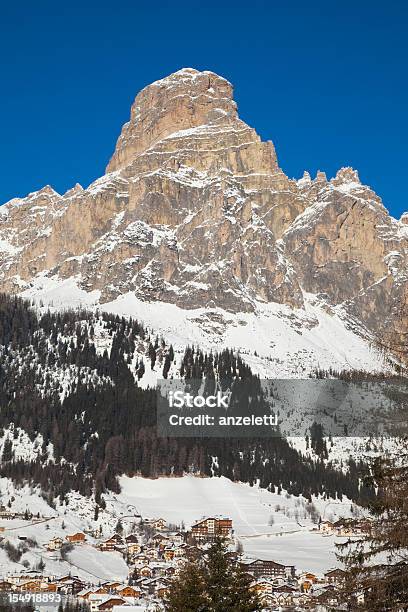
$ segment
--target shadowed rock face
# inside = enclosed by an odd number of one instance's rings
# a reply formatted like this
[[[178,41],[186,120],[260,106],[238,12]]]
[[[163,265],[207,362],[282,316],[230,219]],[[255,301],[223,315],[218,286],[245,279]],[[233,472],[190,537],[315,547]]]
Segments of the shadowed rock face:
[[[317,294],[331,307],[341,305],[385,344],[403,341],[407,328],[407,284],[408,222],[405,214],[399,222],[390,216],[377,195],[359,181],[357,171],[343,167],[330,182],[321,171],[313,181],[307,173],[298,181],[290,180],[279,167],[272,142],[262,142],[256,132],[239,119],[230,83],[214,73],[183,69],[141,90],[133,104],[129,122],[124,125],[105,175],[85,189],[77,185],[61,197],[49,186],[22,199],[13,199],[0,209],[0,290],[22,292],[39,274],[66,278],[75,276],[79,285],[87,291],[100,290],[102,304],[130,291],[142,299],[174,303],[186,309],[218,306],[234,312],[255,310],[257,302],[276,302],[302,309],[304,292]]]

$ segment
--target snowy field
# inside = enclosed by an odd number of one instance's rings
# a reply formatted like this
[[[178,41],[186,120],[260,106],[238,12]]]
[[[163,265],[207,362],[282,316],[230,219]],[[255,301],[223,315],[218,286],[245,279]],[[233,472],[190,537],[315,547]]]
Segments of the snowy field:
[[[295,565],[297,570],[304,571],[309,571],[318,574],[322,574],[332,568],[341,567],[335,555],[335,542],[339,543],[346,539],[331,536],[327,536],[317,533],[304,531],[294,533],[284,533],[282,537],[272,536],[262,536],[254,538],[248,538],[243,540],[244,547],[245,551],[248,555],[281,562],[290,565]]]
[[[187,527],[203,516],[222,515],[232,518],[236,537],[242,544],[245,552],[249,555],[296,565],[297,569],[322,573],[338,565],[334,554],[335,548],[334,542],[342,539],[322,535],[311,529],[317,528],[306,512],[306,500],[292,496],[274,494],[262,489],[239,483],[234,483],[224,477],[216,478],[197,478],[186,476],[182,478],[161,478],[156,480],[122,477],[121,481],[122,491],[118,498],[122,503],[135,505],[143,516],[162,517],[171,523],[180,524],[183,520]],[[314,505],[319,515],[324,519],[336,519],[350,516],[351,501],[344,499],[343,502],[328,500],[314,500]],[[272,516],[273,526],[269,525]]]

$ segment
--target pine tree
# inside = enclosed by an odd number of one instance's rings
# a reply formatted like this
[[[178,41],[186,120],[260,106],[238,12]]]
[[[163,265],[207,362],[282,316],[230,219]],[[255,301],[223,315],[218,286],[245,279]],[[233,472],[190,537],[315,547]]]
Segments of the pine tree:
[[[209,612],[208,599],[205,589],[204,573],[202,567],[193,563],[186,563],[172,582],[165,603],[165,608],[166,612]]]
[[[8,438],[4,441],[2,457],[2,461],[5,462],[11,461],[13,458],[13,445],[12,441]]]
[[[166,612],[259,612],[263,609],[257,594],[250,589],[251,580],[229,556],[226,542],[218,538],[211,546],[203,559],[198,560],[194,563],[186,563],[183,569],[171,583],[168,596],[165,605]]]
[[[250,581],[243,572],[240,567],[232,562],[227,553],[227,545],[225,541],[218,537],[206,554],[207,559],[205,571],[205,579],[206,589],[210,601],[209,612],[257,612],[262,610],[262,605],[257,594],[250,590]]]
[[[231,588],[233,578],[229,561],[226,555],[226,545],[221,539],[217,539],[208,551],[206,556],[207,560],[206,567],[206,589],[208,593],[211,603],[210,612],[233,612],[230,605],[232,595]]]
[[[37,568],[36,568],[39,572],[43,572],[45,568],[45,564],[41,556],[40,560],[37,565]]]
[[[169,354],[166,354],[165,358],[164,359],[163,372],[162,372],[164,380],[165,379],[167,379],[168,373],[170,369],[171,362]]]
[[[234,566],[233,571],[233,578],[231,591],[230,610],[236,612],[257,612],[263,609],[263,606],[258,596],[255,591],[251,590],[251,578],[238,566]]]
[[[338,545],[338,558],[347,566],[339,596],[348,604],[350,610],[361,610],[372,612],[408,610],[408,440],[401,440],[399,451],[391,455],[378,457],[373,461],[370,474],[366,479],[370,485],[378,487],[379,494],[375,500],[371,502],[370,509],[374,517],[368,524],[362,536]],[[351,518],[349,525],[356,528],[360,520]]]

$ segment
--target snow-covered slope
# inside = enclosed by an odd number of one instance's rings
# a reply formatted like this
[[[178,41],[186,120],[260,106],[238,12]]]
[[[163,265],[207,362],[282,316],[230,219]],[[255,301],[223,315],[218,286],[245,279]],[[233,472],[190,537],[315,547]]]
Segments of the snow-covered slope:
[[[0,490],[3,502],[11,501],[12,511],[23,512],[27,509],[35,514],[40,513],[40,521],[35,523],[19,520],[0,520],[0,526],[6,527],[2,536],[16,547],[20,543],[19,536],[30,538],[35,542],[16,564],[9,560],[4,549],[0,548],[0,576],[23,570],[27,562],[33,570],[41,560],[45,563],[45,571],[51,575],[76,574],[86,580],[127,579],[128,568],[118,552],[101,552],[94,547],[97,542],[88,531],[102,526],[103,537],[107,537],[114,532],[117,522],[120,518],[126,532],[130,532],[133,525],[143,518],[164,518],[168,523],[179,525],[184,522],[187,528],[203,516],[222,515],[232,518],[235,540],[242,543],[245,554],[294,565],[299,569],[322,573],[337,564],[333,537],[325,537],[315,529],[318,518],[330,520],[351,516],[352,503],[348,500],[314,499],[311,505],[302,497],[272,493],[255,486],[232,482],[226,478],[197,478],[193,477],[148,479],[123,477],[119,480],[123,491],[118,495],[106,495],[106,509],[100,511],[97,522],[93,520],[93,502],[77,494],[69,493],[67,504],[50,507],[37,490],[29,487],[17,488],[7,479],[0,479]],[[87,531],[87,543],[76,546],[68,555],[67,561],[62,561],[59,552],[46,551],[45,547],[52,537],[63,537],[79,531]]]
[[[196,345],[206,351],[218,351],[224,348],[231,348],[238,351],[254,372],[265,378],[286,377],[306,378],[318,368],[332,368],[336,370],[364,370],[370,372],[392,371],[392,366],[370,339],[370,334],[365,330],[365,338],[361,332],[361,326],[339,307],[329,308],[313,295],[305,294],[305,309],[294,309],[281,304],[258,304],[255,312],[232,313],[219,308],[204,308],[185,310],[176,305],[163,302],[148,302],[138,299],[134,293],[126,293],[111,302],[99,305],[97,292],[89,294],[81,289],[73,278],[63,281],[57,278],[44,277],[37,280],[30,289],[25,290],[21,296],[32,300],[44,309],[59,310],[84,307],[94,310],[103,310],[127,317],[133,317],[165,338],[179,354],[188,345]],[[156,379],[162,376],[159,368],[156,373],[147,371],[143,383],[154,384]]]
[[[243,545],[245,554],[275,560],[283,563],[296,565],[300,570],[322,572],[336,564],[334,538],[327,538],[313,530],[317,526],[310,516],[312,507],[304,498],[272,493],[255,486],[232,482],[226,478],[196,478],[189,476],[181,478],[156,479],[130,478],[124,476],[120,481],[123,492],[117,497],[119,502],[133,504],[143,516],[161,516],[171,523],[180,524],[183,520],[188,527],[203,516],[220,515],[232,518],[236,537]],[[343,497],[343,501],[333,500],[313,499],[315,516],[327,520],[350,517],[351,502]]]

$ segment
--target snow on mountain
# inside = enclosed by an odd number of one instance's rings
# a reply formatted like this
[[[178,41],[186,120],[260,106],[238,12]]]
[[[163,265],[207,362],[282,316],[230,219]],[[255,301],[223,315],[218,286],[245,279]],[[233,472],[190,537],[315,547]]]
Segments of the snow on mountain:
[[[262,375],[305,376],[315,367],[378,370],[389,367],[371,345],[380,345],[383,352],[401,359],[406,327],[408,234],[404,215],[399,222],[389,215],[380,198],[361,181],[355,169],[342,167],[330,181],[322,171],[313,180],[307,172],[299,182],[288,178],[279,166],[273,143],[261,141],[259,135],[239,118],[230,83],[215,73],[185,68],[143,89],[135,99],[128,122],[124,125],[105,174],[85,189],[77,185],[62,196],[49,186],[5,204],[0,210],[0,289],[62,307],[86,305],[137,317],[179,345],[196,342],[205,347],[231,346],[243,351]]]
[[[218,351],[224,348],[231,348],[238,351],[254,372],[265,378],[284,378],[293,377],[306,378],[317,368],[331,367],[338,370],[391,371],[391,366],[374,344],[361,335],[361,326],[350,318],[339,306],[329,310],[326,304],[310,294],[304,294],[305,308],[295,310],[285,305],[258,303],[256,312],[231,313],[219,308],[202,308],[186,310],[174,304],[142,301],[132,293],[126,293],[111,302],[99,306],[97,292],[88,293],[81,289],[72,277],[64,281],[57,278],[42,277],[35,282],[31,288],[24,291],[22,296],[52,309],[66,309],[70,307],[100,309],[127,317],[135,318],[164,337],[168,343],[172,343],[176,352],[182,353],[187,345],[197,345],[206,351]],[[154,374],[149,377],[149,385],[155,382]],[[161,370],[157,369],[156,378],[161,378]]]

